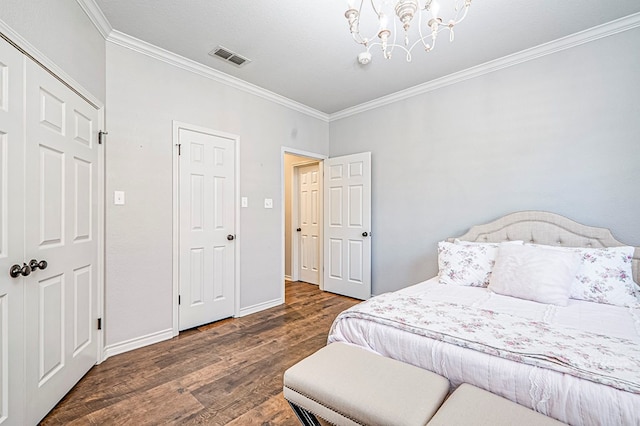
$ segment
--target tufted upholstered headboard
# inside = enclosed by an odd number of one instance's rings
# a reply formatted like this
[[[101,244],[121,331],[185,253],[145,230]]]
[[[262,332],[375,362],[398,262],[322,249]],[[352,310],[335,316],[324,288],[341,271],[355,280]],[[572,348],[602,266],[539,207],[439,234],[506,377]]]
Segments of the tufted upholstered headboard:
[[[457,238],[465,241],[488,242],[500,242],[514,240],[522,240],[526,243],[532,243],[556,246],[577,247],[611,247],[627,245],[615,239],[608,229],[588,226],[580,224],[560,215],[548,212],[538,211],[523,211],[510,214],[486,224],[473,226],[468,232]],[[633,259],[633,277],[635,282],[640,285],[640,248],[636,246]],[[453,237],[448,240],[453,242]]]

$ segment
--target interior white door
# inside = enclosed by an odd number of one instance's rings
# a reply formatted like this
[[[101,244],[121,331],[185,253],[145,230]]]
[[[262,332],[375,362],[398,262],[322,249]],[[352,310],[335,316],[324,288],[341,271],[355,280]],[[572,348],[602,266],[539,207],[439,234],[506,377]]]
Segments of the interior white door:
[[[97,361],[97,338],[98,214],[100,207],[98,165],[99,150],[97,142],[98,111],[55,78],[31,61],[25,61],[25,68],[25,202],[25,259],[48,262],[45,270],[43,263],[25,279],[25,344],[26,424],[35,424],[48,412]]]
[[[25,281],[22,275],[12,278],[9,274],[10,268],[16,264],[22,267],[24,259],[24,180],[23,85],[23,75],[24,57],[4,40],[0,39],[0,424],[23,424],[24,388],[24,363],[23,292]]]
[[[234,315],[235,276],[235,139],[181,128],[178,135],[181,153],[179,159],[179,292],[180,296],[179,315],[179,329],[183,330],[229,317]]]
[[[371,296],[371,152],[366,152],[341,157],[331,158],[324,161],[324,290],[364,300]]]
[[[316,285],[319,283],[320,237],[320,186],[319,165],[316,163],[308,165],[297,167],[298,177],[298,209],[299,231],[297,232],[299,240],[299,280]]]

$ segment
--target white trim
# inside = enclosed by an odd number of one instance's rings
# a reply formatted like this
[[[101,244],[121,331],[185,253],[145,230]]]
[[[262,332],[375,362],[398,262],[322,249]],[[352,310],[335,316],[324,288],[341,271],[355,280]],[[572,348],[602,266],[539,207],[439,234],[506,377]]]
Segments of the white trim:
[[[284,303],[284,298],[279,298],[249,306],[241,309],[237,317],[243,317],[252,314],[281,305]]]
[[[240,136],[223,132],[200,126],[173,120],[172,125],[173,165],[173,191],[172,195],[173,209],[172,253],[172,278],[173,284],[172,297],[172,332],[174,337],[179,334],[179,310],[178,306],[179,284],[179,229],[180,221],[179,198],[179,158],[177,146],[179,142],[179,130],[183,129],[233,140],[235,148],[235,169],[234,173],[235,185],[235,195],[234,208],[235,226],[234,233],[235,237],[234,252],[235,263],[234,268],[234,317],[240,316],[240,243],[240,208],[240,164]]]
[[[281,300],[285,300],[285,243],[285,201],[285,154],[290,154],[298,156],[303,156],[319,162],[319,171],[322,177],[323,175],[324,166],[323,162],[329,157],[326,155],[297,149],[283,146],[282,145],[280,158],[281,160],[280,170],[281,186],[281,192],[280,196],[281,200],[281,260],[281,272],[280,276],[282,277],[281,296]],[[319,273],[319,285],[320,291],[324,289],[323,277],[324,273]],[[320,250],[324,253],[322,240]],[[294,271],[292,264],[292,274],[297,275]],[[321,192],[325,189],[321,186]]]
[[[106,346],[104,352],[104,360],[110,357],[157,343],[173,338],[173,330],[170,328],[145,335],[114,344]]]
[[[106,236],[105,220],[106,214],[106,179],[105,156],[105,144],[96,144],[98,148],[98,198],[99,202],[98,217],[98,223],[97,242],[98,246],[97,293],[97,300],[98,312],[96,312],[98,318],[102,318],[103,325],[106,320],[105,291],[105,280],[104,282],[106,264],[105,259],[105,254],[106,250],[105,246]],[[105,332],[105,327],[98,331],[97,344],[97,363],[100,364],[105,358],[104,350],[106,333]],[[97,132],[104,128],[105,118],[105,108],[98,109],[98,129],[93,130]],[[100,138],[97,134],[96,141]]]
[[[204,65],[151,44],[115,30],[108,35],[107,41],[120,46],[143,54],[166,63],[215,81],[225,85],[260,97],[273,102],[290,109],[323,121],[328,123],[329,119],[329,115],[273,92],[230,75]]]
[[[113,28],[108,20],[94,0],[76,0],[85,13],[104,38],[107,39]]]
[[[609,36],[633,29],[640,26],[640,12],[553,41],[531,48],[476,66],[385,96],[330,114],[329,121],[331,122],[423,94],[476,77],[555,53]]]
[[[83,96],[98,109],[104,109],[104,104],[90,92],[47,57],[29,42],[0,19],[0,31],[29,55],[43,66],[56,75],[56,76]]]
[[[293,281],[291,277],[291,276],[285,274],[284,279],[285,277],[285,280],[289,281]]]

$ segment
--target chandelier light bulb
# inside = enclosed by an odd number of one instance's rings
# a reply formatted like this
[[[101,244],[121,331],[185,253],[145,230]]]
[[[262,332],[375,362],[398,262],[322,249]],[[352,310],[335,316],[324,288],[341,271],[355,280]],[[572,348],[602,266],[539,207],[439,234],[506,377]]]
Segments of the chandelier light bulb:
[[[347,0],[348,10],[344,13],[348,21],[351,34],[355,42],[364,46],[368,54],[374,45],[381,46],[384,58],[390,58],[393,50],[397,48],[405,52],[407,62],[411,61],[411,51],[417,46],[422,46],[427,53],[434,49],[437,36],[439,32],[445,30],[449,31],[450,41],[453,41],[453,28],[465,19],[472,0],[370,0],[366,5],[364,0]],[[360,22],[366,19],[377,18],[378,29],[371,37],[364,37],[360,32]],[[370,2],[370,11],[364,10]],[[398,38],[400,30],[399,25],[404,31]],[[395,15],[392,24],[390,20],[391,15]],[[375,23],[371,24],[365,28],[371,28]],[[417,25],[411,24],[417,19]]]
[[[433,19],[437,19],[439,16],[440,8],[440,4],[435,0],[433,0],[430,5],[431,14]]]
[[[385,14],[381,13],[379,17],[380,26],[380,30],[387,30],[388,28],[388,18]]]

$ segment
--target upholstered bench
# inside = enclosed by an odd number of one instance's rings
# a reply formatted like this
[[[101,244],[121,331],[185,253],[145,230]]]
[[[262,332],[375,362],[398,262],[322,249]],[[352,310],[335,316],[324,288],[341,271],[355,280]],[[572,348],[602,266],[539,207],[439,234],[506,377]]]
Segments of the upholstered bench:
[[[565,424],[501,397],[468,384],[462,384],[451,395],[428,423],[429,426],[510,426],[514,425],[523,426],[553,426]]]
[[[284,397],[288,400],[303,425],[319,425],[316,415],[336,425],[403,426],[426,425],[445,399],[449,390],[449,383],[447,379],[436,374],[420,368],[372,353],[360,348],[342,343],[332,343],[291,367],[284,374]]]

